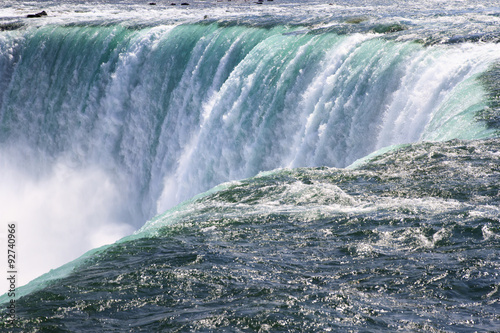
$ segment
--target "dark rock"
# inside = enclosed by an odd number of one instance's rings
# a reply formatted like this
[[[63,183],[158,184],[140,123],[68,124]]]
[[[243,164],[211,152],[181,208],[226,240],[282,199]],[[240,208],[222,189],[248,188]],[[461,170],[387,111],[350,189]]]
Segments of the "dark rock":
[[[28,13],[27,18],[36,18],[44,16],[48,16],[47,15],[46,11],[44,11],[34,14],[29,14]]]

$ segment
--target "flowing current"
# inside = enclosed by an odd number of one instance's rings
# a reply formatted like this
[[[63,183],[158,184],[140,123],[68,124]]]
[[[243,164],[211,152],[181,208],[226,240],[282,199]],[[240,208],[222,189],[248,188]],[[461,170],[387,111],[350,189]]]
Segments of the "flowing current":
[[[486,253],[477,254],[485,270],[469,273],[483,280],[476,291],[442,296],[454,299],[446,304],[457,317],[456,331],[474,327],[454,302],[475,300],[483,313],[470,315],[481,323],[478,330],[494,330],[498,314],[498,249],[498,104],[500,47],[498,43],[500,9],[494,1],[470,9],[457,2],[441,7],[433,2],[413,4],[274,1],[261,4],[196,1],[182,8],[161,2],[154,6],[140,3],[5,2],[0,19],[0,202],[2,223],[14,221],[19,225],[20,285],[93,249],[139,231],[113,246],[95,251],[43,277],[26,288],[20,301],[22,329],[37,327],[37,315],[29,310],[43,300],[48,326],[76,331],[101,327],[112,331],[116,313],[131,311],[133,319],[153,316],[160,307],[172,309],[142,323],[153,330],[280,330],[367,329],[446,330],[446,323],[426,311],[435,304],[439,288],[460,288],[465,275],[450,261],[469,262],[469,243],[483,240]],[[34,21],[23,17],[44,4],[50,14]],[[177,298],[158,300],[160,289],[175,291],[174,280],[181,286]],[[242,296],[258,302],[246,312],[237,307]],[[81,315],[96,318],[95,326],[77,326]],[[464,257],[438,261],[449,251],[464,251]],[[92,298],[77,300],[82,291],[104,302],[90,308]],[[413,316],[407,312],[417,297],[425,297]],[[375,291],[383,296],[379,304],[368,301]],[[60,279],[76,289],[58,291]],[[349,271],[374,278],[351,280]],[[393,288],[409,288],[408,295],[394,294]],[[329,309],[324,313],[314,307],[315,300]],[[400,308],[402,318],[385,314]],[[285,314],[268,317],[272,310],[281,309]],[[351,282],[361,284],[360,290],[349,287]],[[235,300],[234,310],[222,308]],[[441,263],[451,267],[431,271]],[[107,295],[92,283],[102,283]],[[461,185],[472,193],[452,189]],[[195,305],[203,308],[190,315]],[[332,290],[347,288],[345,294]]]

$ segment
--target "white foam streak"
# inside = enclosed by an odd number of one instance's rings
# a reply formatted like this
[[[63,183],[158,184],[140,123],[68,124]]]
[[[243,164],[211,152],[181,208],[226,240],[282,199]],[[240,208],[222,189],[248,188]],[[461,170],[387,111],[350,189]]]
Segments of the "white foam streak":
[[[293,149],[291,161],[288,166],[295,167],[308,165],[312,166],[316,165],[314,157],[319,137],[318,134],[318,128],[325,125],[328,120],[328,108],[333,109],[333,105],[337,101],[329,101],[338,81],[338,77],[341,73],[341,68],[349,63],[346,58],[353,54],[353,50],[363,41],[369,38],[369,36],[355,35],[355,36],[347,38],[333,48],[327,53],[319,75],[315,77],[314,81],[308,86],[302,97],[301,107],[304,111],[300,118],[308,120],[302,121],[303,127],[295,138],[295,143],[292,145]]]
[[[399,88],[392,94],[391,101],[384,112],[385,114],[378,137],[376,148],[379,149],[388,145],[415,142],[421,140],[447,140],[455,138],[469,139],[466,132],[472,130],[470,123],[474,121],[472,113],[468,126],[460,131],[460,127],[454,126],[451,132],[439,128],[438,124],[443,125],[446,121],[455,117],[461,112],[473,106],[482,104],[484,92],[478,91],[466,98],[457,99],[461,86],[475,75],[485,70],[490,63],[498,56],[499,48],[494,46],[476,45],[463,45],[444,48],[433,47],[429,50],[421,50],[406,64]],[[453,109],[446,103],[453,99]],[[443,114],[444,109],[447,119],[442,119]],[[489,48],[496,49],[489,52]],[[494,51],[496,57],[492,57]],[[468,92],[474,92],[470,88]]]

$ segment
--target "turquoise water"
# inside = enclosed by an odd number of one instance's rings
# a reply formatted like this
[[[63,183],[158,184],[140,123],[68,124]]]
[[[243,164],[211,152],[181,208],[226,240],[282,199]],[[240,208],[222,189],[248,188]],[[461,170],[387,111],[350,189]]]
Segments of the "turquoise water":
[[[4,220],[20,224],[21,284],[62,265],[18,290],[16,325],[1,325],[21,331],[51,330],[84,331],[398,331],[494,331],[498,329],[498,177],[498,32],[495,28],[500,11],[495,1],[469,8],[452,2],[443,7],[428,3],[392,4],[275,2],[262,4],[193,2],[187,10],[161,3],[156,7],[133,3],[47,3],[48,18],[28,21],[21,13],[32,11],[38,3],[5,3],[0,26],[0,195]]]

